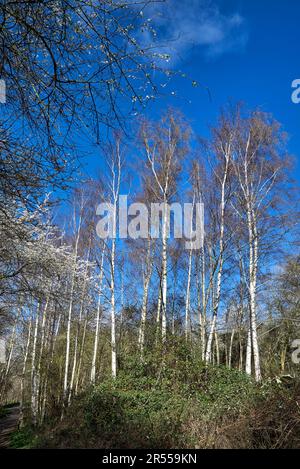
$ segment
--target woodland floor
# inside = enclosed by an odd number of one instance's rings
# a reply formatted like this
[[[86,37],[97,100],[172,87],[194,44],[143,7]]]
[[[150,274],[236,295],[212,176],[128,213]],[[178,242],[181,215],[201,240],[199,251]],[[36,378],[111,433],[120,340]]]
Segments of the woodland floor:
[[[10,447],[10,437],[13,432],[17,430],[20,416],[20,405],[15,405],[15,406],[7,409],[7,415],[6,415],[0,419],[0,448],[3,449]]]

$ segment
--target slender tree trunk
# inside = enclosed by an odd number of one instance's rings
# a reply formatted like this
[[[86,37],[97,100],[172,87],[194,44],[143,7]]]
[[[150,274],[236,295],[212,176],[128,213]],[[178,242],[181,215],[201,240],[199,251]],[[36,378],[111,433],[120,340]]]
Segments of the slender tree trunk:
[[[216,296],[213,309],[213,316],[207,344],[205,360],[206,360],[206,364],[210,362],[211,358],[212,343],[216,326],[218,311],[220,301],[222,278],[223,269],[224,253],[224,242],[225,220],[225,191],[228,175],[229,163],[229,159],[230,149],[225,157],[226,159],[225,168],[221,188],[220,218],[220,227],[219,250],[219,267],[217,277]]]
[[[99,335],[101,312],[101,301],[102,289],[103,269],[104,257],[105,247],[103,247],[101,258],[101,261],[99,277],[99,292],[97,310],[96,321],[96,325],[94,341],[94,345],[92,363],[91,369],[90,380],[92,384],[95,384],[96,374],[96,367],[97,355],[99,339]]]
[[[178,276],[174,275],[174,281],[172,299],[172,309],[171,318],[172,322],[171,327],[173,337],[175,334],[175,312],[176,294],[177,277]]]
[[[281,372],[284,372],[285,370],[285,364],[286,360],[287,348],[288,347],[284,346],[281,351],[280,354],[280,366]]]
[[[115,309],[115,250],[116,246],[115,243],[115,239],[112,240],[111,261],[111,367],[112,377],[116,379],[117,373],[117,362],[116,341],[116,321],[115,314],[116,316]],[[116,221],[113,222],[116,223]]]
[[[86,335],[88,318],[86,313],[85,317],[83,329],[82,340],[80,349],[78,367],[76,377],[75,391],[75,395],[79,394],[78,393],[79,387],[79,383],[82,365],[83,355],[85,344]]]
[[[252,371],[252,341],[251,326],[249,323],[249,326],[247,338],[246,357],[246,366],[245,370],[248,375],[251,375]]]
[[[42,398],[41,403],[41,415],[40,419],[41,425],[44,421],[46,411],[47,395],[48,384],[49,378],[49,371],[51,367],[53,364],[55,349],[56,340],[58,335],[61,319],[61,312],[58,317],[57,324],[56,322],[56,318],[54,317],[53,323],[51,328],[50,341],[50,356],[48,360],[47,361],[47,368],[46,372]]]
[[[216,356],[217,364],[219,367],[220,363],[220,354],[219,343],[218,334],[216,330],[215,330],[214,334],[216,347]]]
[[[159,283],[159,290],[157,307],[156,322],[156,345],[158,345],[159,337],[161,326],[161,315],[162,297],[162,289],[161,280],[161,276],[160,274]]]
[[[242,339],[240,335],[239,338],[239,371],[242,371],[243,369],[243,348]]]
[[[192,264],[192,248],[189,253],[188,275],[187,284],[186,296],[185,315],[185,336],[187,342],[188,338],[191,331],[190,324],[190,290],[191,284]]]
[[[38,410],[40,407],[40,402],[41,380],[41,367],[44,349],[45,347],[46,323],[48,308],[49,303],[50,299],[50,293],[49,291],[43,311],[42,321],[41,328],[41,333],[40,346],[38,362],[36,372],[37,392]]]
[[[247,195],[247,215],[248,225],[249,247],[249,286],[250,308],[250,318],[251,348],[253,354],[255,378],[258,383],[261,379],[260,361],[257,334],[256,305],[256,280],[257,274],[258,252],[258,242],[256,228],[256,224],[252,209],[251,208],[250,201],[251,197],[248,190]],[[247,182],[247,170],[245,170],[246,180]]]
[[[260,382],[262,378],[261,374],[260,359],[258,340],[257,333],[257,326],[256,303],[256,294],[257,276],[258,254],[258,239],[256,226],[256,222],[254,214],[252,215],[253,223],[253,231],[254,237],[253,241],[254,245],[253,252],[253,268],[252,281],[250,281],[250,290],[251,312],[251,320],[252,326],[251,328],[252,336],[253,354],[254,362],[255,378],[257,382]]]
[[[5,371],[3,377],[1,381],[1,386],[0,403],[5,394],[7,386],[7,381],[9,374],[12,358],[15,345],[17,323],[20,315],[20,309],[18,309],[18,312],[15,319],[10,343],[8,359],[6,364]]]
[[[164,215],[163,219],[162,240],[162,295],[161,299],[162,303],[162,342],[165,343],[167,336],[167,262],[167,239],[168,221],[167,216],[168,218],[168,211],[167,202],[164,198]]]
[[[147,253],[146,266],[146,271],[144,275],[144,284],[143,299],[142,306],[141,319],[139,331],[138,342],[141,358],[143,357],[144,346],[145,340],[145,332],[147,312],[148,296],[149,286],[151,278],[152,271],[151,252],[151,241],[149,238],[148,243]]]
[[[110,306],[111,320],[111,369],[112,377],[116,379],[117,373],[117,360],[116,337],[116,316],[115,293],[115,274],[116,252],[117,219],[117,215],[118,201],[120,192],[121,174],[121,170],[122,166],[120,148],[120,140],[117,138],[116,144],[115,153],[112,157],[110,169],[112,174],[111,189],[112,198],[114,210],[113,213],[112,228],[113,234],[112,232],[110,263],[110,284],[111,302]]]
[[[84,273],[83,285],[80,304],[80,308],[78,325],[75,338],[74,353],[73,360],[73,364],[70,383],[69,387],[68,396],[68,405],[70,405],[71,400],[74,387],[74,383],[76,374],[77,361],[78,343],[79,339],[80,327],[84,305],[87,280],[88,270],[88,264],[90,256],[91,242],[91,237],[89,243],[86,265]]]
[[[96,366],[97,354],[99,338],[100,319],[101,305],[101,294],[99,291],[98,303],[97,307],[96,324],[93,353],[92,364],[91,368],[90,381],[93,385],[95,384],[96,374]]]
[[[68,314],[67,325],[66,347],[65,360],[64,382],[63,385],[63,407],[67,405],[68,396],[69,388],[69,373],[70,351],[71,334],[72,316],[73,304],[74,298],[75,276],[77,266],[77,262],[78,246],[81,228],[82,215],[80,212],[79,220],[79,224],[76,235],[75,243],[73,272],[72,273],[71,278],[70,297]],[[74,226],[76,226],[76,221],[75,208],[74,211]],[[63,411],[62,413],[62,419],[63,417]]]
[[[35,427],[37,424],[38,399],[38,389],[36,361],[36,356],[37,342],[39,322],[40,304],[38,302],[35,319],[35,324],[33,340],[32,358],[31,365],[31,404],[32,422]]]
[[[24,424],[24,407],[25,397],[24,392],[25,388],[26,370],[27,363],[31,338],[32,321],[32,317],[30,317],[30,321],[28,327],[28,332],[26,345],[24,355],[23,366],[22,370],[21,385],[21,392],[20,413],[20,426],[21,428]]]
[[[73,304],[74,284],[74,273],[72,277],[70,296],[70,300],[68,313],[67,326],[66,346],[65,361],[64,383],[63,386],[64,402],[64,406],[66,402],[65,402],[68,396],[68,377],[69,371],[70,349],[71,333],[72,311]]]
[[[202,354],[202,358],[203,362],[205,360],[206,340],[206,312],[207,306],[206,293],[206,289],[205,268],[205,252],[204,247],[203,245],[202,254],[202,311],[201,332],[201,338]]]
[[[232,353],[234,337],[235,333],[235,329],[233,327],[231,334],[229,350],[228,359],[228,367],[231,368],[232,364]]]

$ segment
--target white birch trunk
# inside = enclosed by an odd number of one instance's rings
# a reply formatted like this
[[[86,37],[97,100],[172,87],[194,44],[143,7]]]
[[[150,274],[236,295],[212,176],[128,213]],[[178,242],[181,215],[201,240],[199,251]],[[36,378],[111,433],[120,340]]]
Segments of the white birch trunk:
[[[202,312],[200,312],[200,324],[201,346],[201,357],[203,361],[205,360],[206,338],[206,307],[207,303],[206,298],[206,290],[205,269],[205,252],[204,247],[203,245],[202,252],[202,267],[201,272],[202,294]]]
[[[253,228],[254,235],[253,244],[253,257],[250,264],[250,301],[251,323],[252,342],[253,354],[254,365],[255,379],[258,382],[260,382],[262,378],[261,374],[259,350],[257,333],[256,300],[256,293],[257,275],[258,253],[258,243],[256,227],[256,222],[254,216],[252,216]]]
[[[81,228],[81,214],[80,212],[79,221],[79,225],[77,230],[75,242],[74,259],[73,271],[72,273],[71,280],[70,297],[68,314],[67,325],[66,347],[65,360],[64,381],[63,386],[63,403],[64,407],[67,403],[69,386],[69,372],[70,350],[71,333],[72,315],[72,310],[73,308],[75,279],[77,263],[78,246]],[[75,208],[74,211],[74,226],[76,226],[76,221]],[[63,418],[63,412],[62,415]]]
[[[185,336],[187,342],[188,338],[191,331],[190,328],[190,291],[191,283],[192,263],[192,248],[189,253],[188,275],[187,284],[186,296],[185,315]]]
[[[85,345],[86,334],[87,328],[88,319],[87,314],[85,317],[83,331],[82,337],[82,341],[80,349],[79,359],[77,372],[76,377],[75,391],[75,395],[79,394],[78,393],[79,387],[79,383],[81,371],[83,356],[84,349]]]
[[[218,334],[216,330],[215,329],[214,335],[216,347],[216,356],[217,364],[219,367],[220,363],[220,354],[219,343]]]
[[[95,385],[96,373],[96,366],[97,354],[99,338],[100,318],[101,304],[101,293],[99,293],[98,300],[97,310],[96,319],[96,325],[94,343],[93,353],[92,362],[91,368],[90,379],[91,384]]]
[[[4,374],[1,380],[1,392],[0,398],[0,402],[5,394],[7,385],[7,379],[9,374],[13,353],[15,344],[16,332],[17,323],[20,315],[20,309],[18,309],[18,313],[15,319],[10,343],[8,359],[6,365]]]
[[[143,297],[141,317],[138,340],[139,349],[140,349],[141,358],[143,357],[145,338],[145,332],[147,313],[148,296],[150,280],[151,280],[152,269],[151,254],[151,242],[149,238],[148,243],[146,266],[146,271],[144,274],[144,284]]]
[[[115,239],[112,240],[111,264],[111,365],[112,377],[116,379],[117,373],[117,367],[116,344],[116,334],[115,311]]]
[[[166,199],[164,199],[164,215],[163,219],[162,240],[162,293],[161,297],[162,315],[162,340],[164,344],[166,342],[167,334],[167,239],[168,221],[167,219],[168,215],[168,211]]]
[[[29,351],[29,349],[31,338],[32,321],[32,317],[31,316],[30,321],[28,327],[28,332],[26,345],[24,355],[23,365],[22,369],[21,386],[21,392],[20,413],[20,426],[21,428],[24,424],[24,402],[25,398],[24,393],[25,385],[26,373],[26,369]]]
[[[37,424],[37,419],[38,393],[37,378],[36,359],[37,339],[38,335],[39,317],[40,307],[40,303],[38,303],[36,313],[33,340],[32,358],[31,365],[31,404],[32,422],[34,426]]]
[[[207,344],[205,360],[208,364],[211,360],[212,344],[216,325],[221,292],[222,277],[224,256],[224,241],[225,219],[225,189],[227,181],[230,157],[230,147],[225,156],[226,161],[225,166],[224,173],[222,181],[221,190],[220,217],[220,227],[219,250],[219,267],[217,276],[216,297],[214,302],[213,311],[213,316]]]
[[[233,344],[235,333],[235,329],[232,329],[230,341],[229,351],[228,358],[228,366],[231,370],[232,362],[232,354]]]
[[[161,277],[160,275],[159,282],[159,290],[157,307],[156,322],[156,346],[158,343],[159,336],[161,325],[161,306],[162,298],[161,281]]]
[[[68,405],[70,405],[72,394],[74,387],[75,376],[76,374],[77,361],[78,343],[79,339],[80,325],[81,323],[84,304],[87,279],[88,271],[88,265],[90,254],[91,244],[91,240],[90,238],[87,257],[86,263],[87,262],[84,273],[83,286],[81,297],[79,317],[79,321],[76,333],[74,349],[73,364],[70,383],[68,393]]]
[[[95,385],[96,373],[96,367],[97,355],[99,339],[100,318],[101,306],[101,296],[102,284],[103,272],[104,252],[104,248],[103,248],[101,260],[100,272],[99,277],[99,293],[97,309],[96,324],[94,343],[93,355],[92,362],[90,378],[91,383]]]
[[[246,374],[250,375],[251,377],[252,371],[252,342],[251,325],[249,325],[249,328],[247,338],[246,357],[246,363],[245,368]]]

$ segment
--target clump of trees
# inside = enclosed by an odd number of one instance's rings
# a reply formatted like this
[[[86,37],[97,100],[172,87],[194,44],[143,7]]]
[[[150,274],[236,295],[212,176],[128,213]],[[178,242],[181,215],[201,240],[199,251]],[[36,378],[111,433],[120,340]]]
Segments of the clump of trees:
[[[205,243],[198,249],[186,250],[184,241],[168,235],[169,226],[166,215],[160,218],[161,237],[141,239],[99,238],[96,231],[98,202],[110,202],[118,215],[119,195],[130,190],[132,177],[125,139],[118,135],[105,152],[106,169],[98,180],[90,180],[75,190],[61,224],[54,224],[52,208],[47,198],[31,212],[15,201],[1,216],[1,290],[2,332],[8,337],[8,357],[1,374],[1,396],[4,401],[11,387],[21,401],[23,414],[31,419],[35,425],[42,423],[46,415],[64,415],[74,396],[111,375],[114,380],[134,356],[144,365],[152,355],[159,364],[157,373],[164,373],[168,348],[175,338],[184,340],[187,354],[207,365],[224,365],[252,376],[256,381],[282,373],[298,371],[289,356],[289,342],[297,337],[299,323],[296,289],[297,258],[283,259],[291,253],[285,249],[287,241],[293,243],[295,213],[289,197],[292,186],[289,179],[289,159],[284,148],[284,137],[278,124],[269,116],[259,112],[247,112],[238,106],[234,111],[222,114],[208,141],[196,148],[192,140],[192,133],[182,116],[170,111],[158,123],[144,122],[141,126],[136,145],[138,172],[135,176],[135,192],[129,195],[129,201],[137,199],[146,202],[203,201],[205,209]],[[113,219],[113,232],[117,232],[118,218],[117,214]]]
[[[286,372],[296,375],[298,368],[290,359],[290,343],[299,333],[297,200],[294,183],[290,179],[291,162],[285,148],[285,136],[279,124],[270,116],[258,111],[247,111],[240,106],[222,113],[206,142],[196,138],[183,116],[169,109],[158,122],[143,121],[130,129],[135,138],[129,145],[122,114],[131,115],[158,93],[160,72],[167,81],[171,72],[158,66],[162,59],[155,46],[155,30],[144,16],[149,2],[81,1],[50,1],[44,2],[1,2],[0,9],[2,41],[0,64],[0,79],[6,80],[7,102],[0,110],[0,331],[7,344],[6,360],[0,367],[0,402],[17,399],[21,402],[22,422],[29,421],[35,426],[41,425],[47,417],[63,418],[77,395],[111,376],[115,383],[123,371],[130,369],[130,375],[149,365],[157,381],[177,364],[176,354],[185,355],[189,371],[198,360],[208,369],[215,364],[238,370],[257,381]],[[127,193],[129,202],[142,201],[148,208],[151,203],[170,204],[177,202],[203,203],[205,212],[205,238],[200,248],[186,249],[185,240],[172,236],[166,211],[160,220],[160,237],[153,237],[150,228],[143,239],[124,239],[118,236],[101,240],[97,235],[97,205],[107,201],[114,209],[111,230],[117,233],[119,196]],[[78,161],[79,143],[85,136],[97,143],[102,160],[100,177],[89,181],[77,180],[68,204],[63,206],[59,222],[52,190],[69,188]],[[176,351],[169,362],[167,358],[176,343]],[[140,39],[144,30],[149,42]]]

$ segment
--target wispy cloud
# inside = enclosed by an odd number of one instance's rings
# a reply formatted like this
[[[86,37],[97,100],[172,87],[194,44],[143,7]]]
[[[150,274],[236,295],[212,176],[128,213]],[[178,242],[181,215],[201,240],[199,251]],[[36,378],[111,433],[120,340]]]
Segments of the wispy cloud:
[[[238,12],[233,12],[229,14],[222,13],[219,6],[214,2],[207,0],[166,0],[166,2],[154,4],[151,8],[151,14],[154,26],[157,30],[159,47],[162,52],[171,54],[172,58],[172,62],[185,58],[193,52],[196,48],[200,48],[207,57],[215,57],[222,54],[243,49],[247,41],[248,35],[245,20]]]

